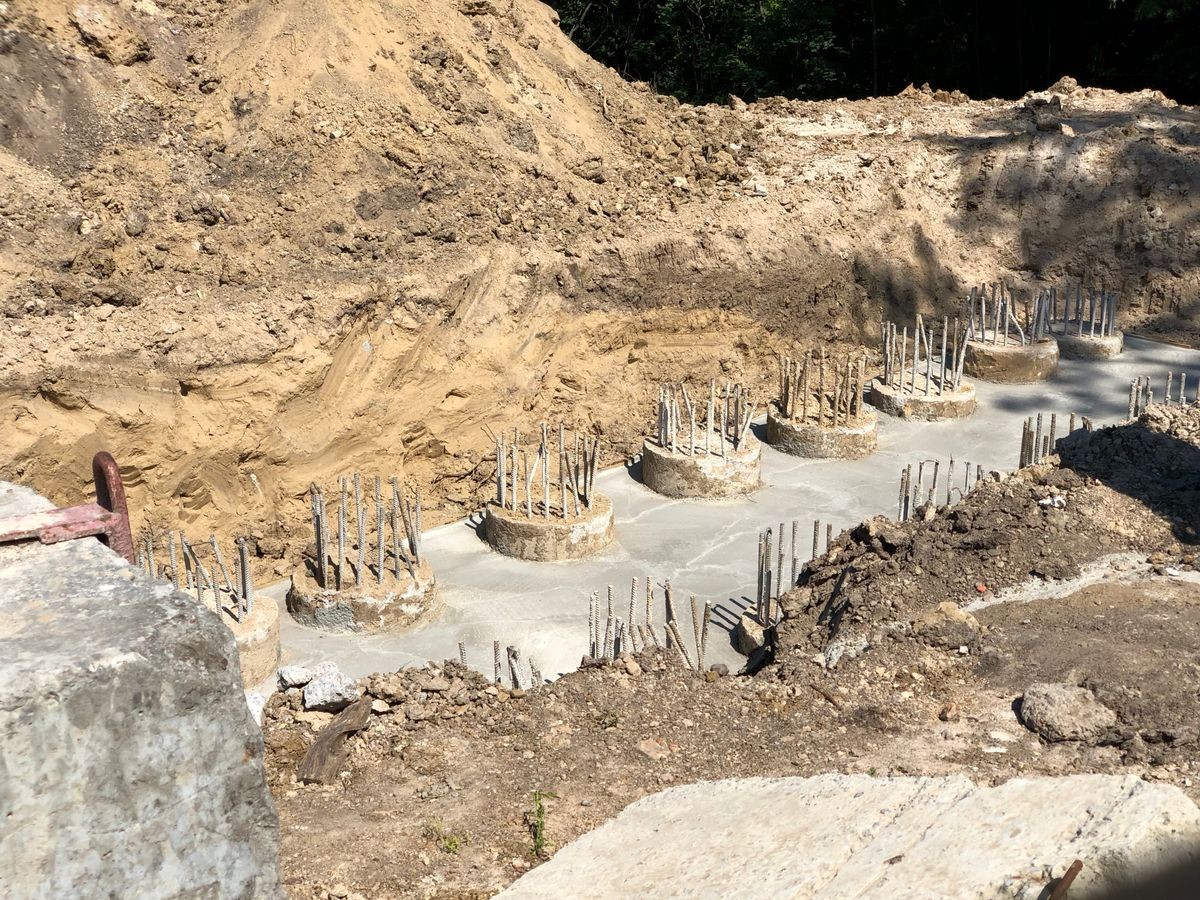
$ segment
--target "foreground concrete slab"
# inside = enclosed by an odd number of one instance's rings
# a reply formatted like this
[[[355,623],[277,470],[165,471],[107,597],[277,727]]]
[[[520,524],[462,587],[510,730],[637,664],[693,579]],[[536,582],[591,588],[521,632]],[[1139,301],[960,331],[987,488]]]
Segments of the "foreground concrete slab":
[[[965,778],[874,778],[863,775],[825,775],[811,778],[726,780],[671,789],[633,803],[615,818],[567,846],[500,895],[507,898],[736,897],[844,898],[989,900],[999,897],[1033,900],[1077,858],[1085,864],[1069,895],[1079,899],[1175,862],[1200,859],[1200,811],[1179,789],[1126,776],[1080,775],[1061,778],[1016,779],[994,788],[978,787]]]
[[[0,545],[0,897],[279,897],[277,820],[264,778],[261,734],[251,719],[243,692],[234,635],[213,613],[169,585],[145,575],[91,538],[54,545]],[[0,482],[0,517],[49,508],[50,504],[29,490]]]

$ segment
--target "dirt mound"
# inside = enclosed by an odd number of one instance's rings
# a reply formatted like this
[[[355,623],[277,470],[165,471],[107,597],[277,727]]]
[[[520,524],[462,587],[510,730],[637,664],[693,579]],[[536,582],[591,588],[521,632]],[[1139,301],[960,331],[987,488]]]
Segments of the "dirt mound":
[[[785,618],[778,628],[779,677],[807,668],[807,657],[821,649],[829,663],[896,636],[919,634],[921,619],[940,604],[966,605],[1033,578],[1051,582],[1074,578],[1085,564],[1118,552],[1154,553],[1156,565],[1192,569],[1198,528],[1196,493],[1200,488],[1200,406],[1175,407],[1155,406],[1137,422],[1093,431],[1079,430],[1060,442],[1060,456],[1007,476],[994,472],[956,505],[940,509],[924,506],[913,521],[900,523],[879,517],[841,534],[827,553],[804,566],[795,589],[783,598]]]
[[[766,386],[777,352],[871,336],[879,315],[946,308],[965,284],[1003,275],[1019,283],[1081,278],[1123,291],[1126,325],[1147,320],[1186,339],[1200,253],[1188,196],[1200,188],[1197,114],[1155,94],[1121,95],[1079,87],[1046,108],[923,94],[850,103],[763,102],[743,108],[686,106],[624,81],[574,48],[541,3],[267,2],[39,0],[6,6],[0,68],[0,314],[10,339],[0,347],[3,477],[23,479],[63,503],[85,492],[88,455],[100,444],[114,451],[131,485],[132,509],[144,522],[272,536],[295,561],[307,484],[355,470],[404,473],[440,503],[429,519],[442,522],[479,504],[497,428],[563,418],[607,435],[608,461],[632,451],[651,419],[653,385],[665,379],[723,376]]]
[[[1026,603],[998,604],[978,612],[977,637],[969,653],[915,641],[890,641],[830,669],[810,659],[781,683],[774,668],[753,677],[702,678],[652,652],[582,669],[533,691],[492,684],[454,662],[371,676],[359,682],[376,709],[363,730],[350,736],[335,785],[300,784],[297,766],[331,715],[303,711],[300,689],[274,695],[263,720],[267,770],[282,824],[281,866],[291,896],[303,898],[362,896],[437,897],[488,896],[636,799],[668,786],[727,777],[861,773],[873,775],[963,774],[977,782],[995,784],[1016,776],[1094,772],[1133,774],[1178,785],[1194,799],[1200,796],[1200,768],[1196,761],[1197,676],[1193,662],[1200,621],[1200,591],[1194,581],[1113,570],[1113,581]],[[1045,742],[1025,727],[1016,711],[1025,689],[1042,680],[1084,685],[1119,721],[1094,740]]]

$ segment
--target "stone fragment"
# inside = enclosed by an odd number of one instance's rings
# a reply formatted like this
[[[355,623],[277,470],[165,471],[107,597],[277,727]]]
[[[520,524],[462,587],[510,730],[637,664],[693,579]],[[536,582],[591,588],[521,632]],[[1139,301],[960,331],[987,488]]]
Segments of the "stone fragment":
[[[1117,723],[1116,714],[1102,703],[1086,688],[1060,683],[1034,683],[1027,688],[1021,701],[1020,714],[1025,726],[1049,741],[1079,741],[1094,743],[1107,734]]]
[[[361,693],[353,680],[335,669],[334,671],[321,673],[308,682],[304,688],[303,698],[305,709],[329,712],[339,711],[358,699]]]
[[[660,761],[668,757],[671,752],[670,747],[664,739],[651,737],[644,739],[637,744],[637,750],[649,759],[656,761]]]
[[[749,656],[762,649],[765,643],[764,627],[747,611],[741,615],[733,633],[734,648],[743,655]]]
[[[282,690],[286,690],[290,688],[302,688],[319,675],[337,672],[336,664],[327,661],[314,666],[293,665],[283,666],[278,670],[279,685]]]
[[[977,644],[981,629],[979,623],[971,614],[960,609],[955,603],[947,601],[940,604],[913,623],[913,633],[928,645],[949,649],[964,647],[971,647]]]

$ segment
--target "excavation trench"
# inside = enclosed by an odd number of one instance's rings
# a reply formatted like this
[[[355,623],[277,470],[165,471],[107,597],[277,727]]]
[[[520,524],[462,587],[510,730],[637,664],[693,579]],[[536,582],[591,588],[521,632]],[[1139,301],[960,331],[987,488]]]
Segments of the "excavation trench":
[[[492,553],[477,534],[478,518],[444,524],[425,534],[425,553],[437,572],[446,609],[439,619],[412,632],[394,636],[331,636],[305,629],[283,617],[284,661],[307,662],[333,658],[349,674],[360,675],[457,655],[458,642],[466,644],[468,663],[490,672],[493,640],[517,647],[548,676],[572,670],[587,650],[589,593],[613,587],[617,615],[627,615],[632,580],[652,576],[656,584],[671,579],[685,634],[690,634],[688,595],[715,602],[714,623],[720,630],[709,641],[709,662],[742,663],[725,634],[754,596],[758,533],[783,523],[790,542],[791,520],[799,519],[800,565],[810,557],[813,519],[821,520],[821,550],[826,522],[837,532],[876,513],[895,515],[901,468],[921,460],[957,460],[956,473],[971,468],[1010,470],[1017,465],[1022,422],[1030,415],[1056,413],[1062,423],[1073,413],[1089,416],[1098,425],[1124,420],[1130,379],[1147,373],[1160,382],[1168,371],[1187,371],[1192,385],[1200,373],[1200,353],[1129,337],[1125,354],[1115,360],[1063,360],[1053,379],[1037,385],[978,384],[979,410],[970,418],[946,422],[925,422],[880,416],[878,451],[860,460],[804,460],[763,447],[761,490],[745,499],[714,501],[671,500],[652,493],[636,479],[638,464],[610,469],[597,476],[598,488],[612,499],[616,512],[616,541],[598,557],[566,563],[525,563]],[[656,588],[655,621],[663,622],[662,589]],[[282,597],[282,582],[269,589],[271,596]]]

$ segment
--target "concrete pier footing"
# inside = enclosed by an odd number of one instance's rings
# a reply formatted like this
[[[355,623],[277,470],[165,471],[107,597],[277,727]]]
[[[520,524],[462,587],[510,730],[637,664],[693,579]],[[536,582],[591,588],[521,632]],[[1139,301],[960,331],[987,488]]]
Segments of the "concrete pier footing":
[[[878,421],[876,413],[869,409],[863,408],[860,414],[848,423],[837,425],[820,425],[810,422],[800,422],[784,417],[774,410],[768,410],[767,427],[767,443],[778,450],[798,457],[856,459],[868,456],[876,449]]]
[[[1059,356],[1059,345],[1054,339],[1047,339],[1029,344],[1011,343],[997,344],[968,341],[966,346],[963,372],[973,378],[996,383],[1032,383],[1048,379],[1057,371]]]
[[[1111,359],[1121,354],[1124,348],[1124,334],[1120,331],[1116,331],[1109,335],[1067,334],[1054,334],[1061,357],[1076,359]]]
[[[225,611],[219,614],[233,633],[238,649],[243,686],[248,690],[274,676],[279,665],[281,653],[278,604],[270,598],[264,598],[259,602],[255,602],[252,613],[240,622],[233,620]]]
[[[614,534],[612,502],[604,495],[594,494],[590,507],[581,507],[580,515],[566,518],[555,517],[527,516],[523,509],[513,510],[489,503],[483,527],[488,544],[499,553],[519,559],[534,561],[562,561],[583,558],[600,552],[611,543]]]
[[[381,585],[373,574],[368,574],[359,587],[351,583],[340,590],[321,588],[306,567],[294,574],[286,602],[289,613],[300,624],[335,633],[403,632],[438,612],[437,584],[432,570],[426,560],[416,567],[416,578],[403,568],[399,580],[391,573],[385,575]]]
[[[694,456],[685,449],[672,452],[649,437],[644,441],[642,457],[642,481],[648,488],[665,496],[679,498],[723,498],[741,496],[755,491],[761,484],[761,443],[748,433],[740,448],[735,450],[730,442],[725,440],[723,456],[713,452],[705,452],[702,447]]]
[[[921,391],[904,393],[876,378],[871,384],[867,402],[881,412],[897,417],[930,420],[960,419],[971,415],[976,409],[976,394],[973,384],[963,381],[955,390],[947,390],[940,394],[934,389],[927,395]]]

